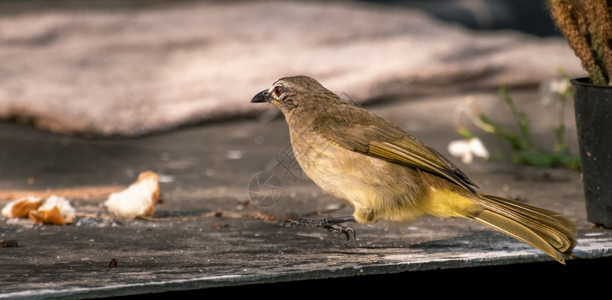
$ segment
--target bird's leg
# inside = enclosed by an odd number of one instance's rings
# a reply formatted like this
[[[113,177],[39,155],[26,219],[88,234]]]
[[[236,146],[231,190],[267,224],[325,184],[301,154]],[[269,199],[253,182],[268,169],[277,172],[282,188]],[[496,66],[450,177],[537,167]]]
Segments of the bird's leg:
[[[346,216],[348,217],[343,217],[320,219],[315,220],[309,219],[298,219],[296,220],[290,219],[284,222],[284,225],[288,227],[296,226],[317,227],[323,228],[336,233],[340,234],[344,234],[349,241],[352,235],[354,239],[356,237],[355,230],[351,227],[346,226],[341,224],[348,222],[356,222],[353,216]]]

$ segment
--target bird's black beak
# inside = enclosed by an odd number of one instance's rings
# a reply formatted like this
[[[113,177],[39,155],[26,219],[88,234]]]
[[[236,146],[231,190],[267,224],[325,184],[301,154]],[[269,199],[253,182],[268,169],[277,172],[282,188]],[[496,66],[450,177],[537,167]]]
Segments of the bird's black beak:
[[[251,99],[251,103],[261,103],[266,102],[267,96],[268,91],[267,90],[263,90],[257,94]]]

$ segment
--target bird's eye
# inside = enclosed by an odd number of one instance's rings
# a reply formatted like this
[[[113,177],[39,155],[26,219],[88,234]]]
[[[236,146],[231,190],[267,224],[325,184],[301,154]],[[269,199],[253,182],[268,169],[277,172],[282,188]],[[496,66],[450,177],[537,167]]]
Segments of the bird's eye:
[[[275,93],[277,97],[281,97],[280,96],[282,92],[282,90],[280,86],[276,86],[274,90],[275,90]]]

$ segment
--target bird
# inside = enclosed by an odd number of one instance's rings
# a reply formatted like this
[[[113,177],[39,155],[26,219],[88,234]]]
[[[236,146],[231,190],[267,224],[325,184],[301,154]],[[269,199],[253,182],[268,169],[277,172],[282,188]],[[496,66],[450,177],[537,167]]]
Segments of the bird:
[[[556,212],[534,206],[521,201],[479,192],[478,187],[467,175],[441,154],[395,124],[367,109],[348,103],[310,76],[299,75],[280,78],[269,88],[258,93],[251,99],[251,103],[271,103],[281,111],[288,126],[291,145],[296,159],[304,173],[323,190],[335,197],[349,202],[354,208],[352,216],[303,222],[320,227],[338,229],[337,224],[349,222],[368,224],[384,221],[403,224],[410,223],[427,214],[441,218],[462,218],[476,221],[538,249],[560,263],[565,264],[564,256],[571,258],[576,243],[575,224],[567,218]]]

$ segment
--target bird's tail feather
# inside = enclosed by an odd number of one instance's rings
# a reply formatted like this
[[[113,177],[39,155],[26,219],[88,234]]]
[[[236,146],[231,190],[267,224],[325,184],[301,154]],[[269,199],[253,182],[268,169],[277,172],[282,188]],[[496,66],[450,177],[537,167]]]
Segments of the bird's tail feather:
[[[473,199],[483,205],[484,209],[479,215],[472,217],[477,221],[496,230],[500,231],[508,235],[528,244],[542,251],[560,262],[564,264],[565,261],[561,253],[571,257],[571,255],[576,243],[575,234],[575,225],[568,219],[555,212],[525,204],[518,201],[486,194],[478,194],[479,198]]]

